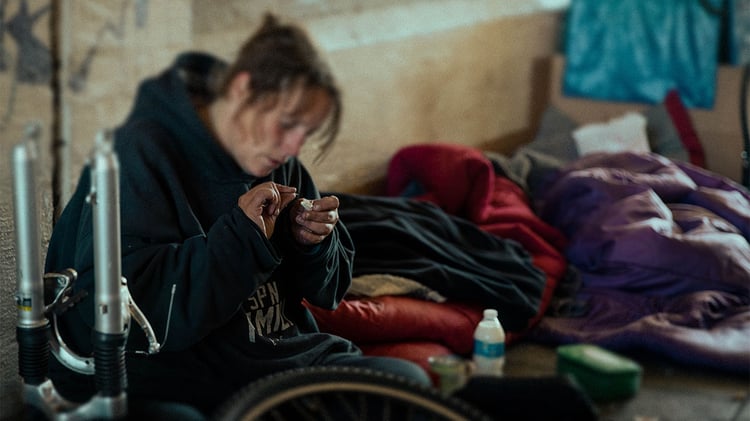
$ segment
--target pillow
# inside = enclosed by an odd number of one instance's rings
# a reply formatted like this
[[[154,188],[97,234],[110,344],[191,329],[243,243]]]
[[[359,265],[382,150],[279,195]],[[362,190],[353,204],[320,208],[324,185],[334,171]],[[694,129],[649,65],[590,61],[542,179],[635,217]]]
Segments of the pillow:
[[[622,116],[612,119],[607,122],[587,124],[580,127],[573,131],[573,136],[579,154],[584,155],[595,152],[619,152],[623,151],[644,152],[651,152],[646,132],[646,119],[643,115],[633,112],[628,112]]]
[[[705,161],[702,147],[693,126],[687,110],[682,103],[677,91],[671,91],[666,97],[663,103],[649,108],[640,112],[646,118],[646,131],[648,146],[651,151],[674,160],[689,162],[695,165],[705,168]],[[554,157],[561,162],[570,162],[583,155],[579,150],[573,134],[581,125],[555,106],[551,105],[545,110],[537,133],[532,142],[523,147]]]
[[[342,300],[336,310],[326,310],[303,302],[313,315],[321,331],[330,333],[347,338],[357,344],[388,343],[407,341],[428,341],[441,343],[457,353],[462,354],[470,353],[473,345],[473,333],[477,324],[482,318],[482,307],[475,304],[462,303],[453,301],[438,303],[410,297],[385,295],[377,297],[363,298],[349,298]],[[506,343],[513,338],[507,336]],[[506,336],[512,333],[506,331]]]
[[[571,133],[578,127],[578,123],[556,107],[550,105],[544,112],[539,129],[533,141],[524,148],[551,156],[564,163],[570,162],[579,157],[578,151]]]

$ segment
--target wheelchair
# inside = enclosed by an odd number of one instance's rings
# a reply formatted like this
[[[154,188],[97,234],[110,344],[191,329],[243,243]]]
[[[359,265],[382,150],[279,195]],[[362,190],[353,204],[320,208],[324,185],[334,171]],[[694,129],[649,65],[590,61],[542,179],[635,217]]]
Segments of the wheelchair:
[[[38,124],[29,124],[22,140],[12,150],[17,260],[17,319],[18,365],[26,418],[43,420],[170,419],[206,419],[197,410],[178,404],[150,402],[151,410],[133,411],[128,402],[125,360],[125,345],[133,320],[139,325],[148,340],[148,354],[159,353],[161,346],[149,323],[130,295],[126,280],[121,276],[118,162],[109,131],[98,133],[91,159],[91,190],[89,198],[94,216],[95,316],[92,356],[79,356],[67,346],[56,325],[57,317],[78,303],[84,297],[72,292],[77,275],[74,268],[43,274],[39,244],[39,195],[36,190],[37,146],[41,129]],[[464,401],[441,394],[435,389],[416,384],[399,377],[362,368],[342,367],[309,367],[281,372],[254,381],[229,398],[212,417],[218,420],[287,420],[310,419],[351,420],[490,420],[482,412]],[[95,377],[97,393],[84,403],[69,401],[59,394],[47,375],[50,355],[70,370]]]

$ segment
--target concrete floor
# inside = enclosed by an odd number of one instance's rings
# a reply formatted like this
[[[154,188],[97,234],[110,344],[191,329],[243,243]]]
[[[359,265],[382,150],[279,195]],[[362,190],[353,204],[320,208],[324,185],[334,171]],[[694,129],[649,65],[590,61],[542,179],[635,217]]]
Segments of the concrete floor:
[[[643,367],[640,387],[638,393],[631,398],[612,402],[596,402],[601,421],[750,421],[750,376],[735,376],[721,372],[709,371],[679,365],[651,356],[638,356],[627,355]],[[505,368],[506,376],[519,376],[529,377],[554,375],[556,371],[556,356],[555,347],[531,343],[519,343],[508,347]]]

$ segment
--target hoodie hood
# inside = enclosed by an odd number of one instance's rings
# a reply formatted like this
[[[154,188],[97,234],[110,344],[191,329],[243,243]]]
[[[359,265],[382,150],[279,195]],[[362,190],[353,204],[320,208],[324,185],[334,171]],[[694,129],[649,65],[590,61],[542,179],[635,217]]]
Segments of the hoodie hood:
[[[215,98],[210,85],[220,72],[226,68],[226,63],[208,54],[197,52],[181,53],[169,68],[156,77],[147,79],[139,86],[133,108],[124,126],[135,126],[146,123],[150,126],[157,126],[165,130],[175,142],[191,142],[181,147],[190,161],[200,164],[194,167],[205,169],[205,175],[212,179],[230,182],[251,180],[256,178],[244,172],[218,142],[199,116],[195,106],[196,103],[209,103]]]

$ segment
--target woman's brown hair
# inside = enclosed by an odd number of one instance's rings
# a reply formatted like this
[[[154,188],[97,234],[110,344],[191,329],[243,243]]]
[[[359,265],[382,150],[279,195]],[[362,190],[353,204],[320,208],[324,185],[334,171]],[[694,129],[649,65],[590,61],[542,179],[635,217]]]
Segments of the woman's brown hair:
[[[242,46],[235,60],[229,67],[224,75],[223,82],[220,88],[220,94],[224,95],[228,90],[230,81],[239,73],[247,71],[250,75],[250,96],[247,104],[252,104],[262,99],[274,100],[283,91],[299,84],[307,88],[315,87],[324,89],[330,96],[333,104],[332,111],[324,128],[318,135],[323,139],[318,157],[319,159],[335,140],[339,130],[342,111],[341,95],[329,67],[320,56],[308,35],[302,28],[291,24],[281,24],[275,16],[269,13],[265,17],[262,25]]]

